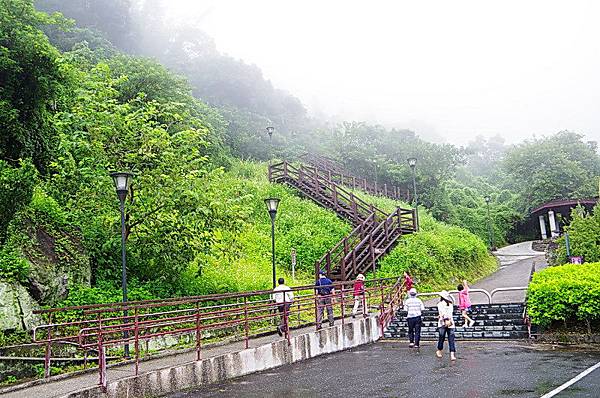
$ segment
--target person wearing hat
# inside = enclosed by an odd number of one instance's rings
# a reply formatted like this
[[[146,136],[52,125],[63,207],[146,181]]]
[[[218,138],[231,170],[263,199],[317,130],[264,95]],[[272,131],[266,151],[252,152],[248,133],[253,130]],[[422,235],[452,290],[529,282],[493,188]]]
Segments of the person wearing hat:
[[[436,356],[440,358],[443,356],[443,349],[446,336],[448,336],[448,341],[450,354],[450,358],[452,361],[456,360],[455,351],[456,353],[455,340],[455,324],[453,318],[453,311],[454,307],[452,298],[448,292],[445,290],[440,293],[440,301],[437,305],[439,315],[438,322],[438,329],[439,335],[437,347]]]
[[[404,310],[407,311],[407,318],[409,342],[409,347],[419,348],[422,319],[421,316],[425,308],[423,303],[417,296],[417,292],[415,288],[411,288],[409,291],[409,296],[404,303]]]
[[[334,326],[334,317],[332,304],[333,296],[335,292],[332,281],[327,277],[324,271],[319,271],[319,278],[315,284],[315,288],[318,297],[317,302],[317,330],[321,329],[322,320],[324,309],[327,308],[328,321],[330,326]]]
[[[368,312],[366,305],[365,288],[364,284],[365,278],[363,274],[358,274],[358,275],[353,285],[353,289],[354,305],[352,312],[352,317],[355,318],[359,308],[362,305],[363,316],[366,317]]]

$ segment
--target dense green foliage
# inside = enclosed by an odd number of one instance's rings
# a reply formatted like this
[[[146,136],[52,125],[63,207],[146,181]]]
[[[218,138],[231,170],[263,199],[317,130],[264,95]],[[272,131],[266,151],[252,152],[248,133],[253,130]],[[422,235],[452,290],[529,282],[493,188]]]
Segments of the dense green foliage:
[[[503,165],[510,179],[508,184],[519,196],[519,210],[527,211],[552,199],[561,198],[583,198],[598,195],[598,176],[600,176],[600,160],[595,142],[584,142],[582,135],[566,131],[551,136],[524,142],[508,152]]]
[[[582,265],[572,264],[547,268],[539,272],[535,273],[527,294],[528,312],[533,324],[548,325],[554,321],[585,320],[596,320],[600,318],[600,263],[587,263]]]
[[[418,288],[422,290],[435,290],[445,288],[450,288],[463,279],[476,280],[496,270],[497,263],[494,257],[490,256],[483,240],[463,228],[447,225],[438,221],[422,206],[419,210],[420,232],[403,237],[396,248],[380,262],[380,267],[375,274],[379,277],[390,277],[400,275],[406,270],[415,277],[418,284]],[[357,192],[358,195],[387,212],[393,211],[399,203],[386,198],[375,198]],[[408,205],[400,203],[405,208]]]
[[[567,233],[569,237],[570,251],[570,256],[582,256],[585,262],[596,262],[600,261],[600,206],[596,206],[590,215],[581,207],[578,207],[572,210],[570,224],[564,228]],[[553,261],[556,263],[562,263],[568,260],[567,256],[566,239],[564,235],[557,240],[558,246]]]

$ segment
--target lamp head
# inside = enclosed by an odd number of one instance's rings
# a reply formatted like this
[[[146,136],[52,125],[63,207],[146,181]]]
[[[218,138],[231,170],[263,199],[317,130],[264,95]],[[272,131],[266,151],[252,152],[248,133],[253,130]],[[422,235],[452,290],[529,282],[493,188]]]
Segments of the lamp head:
[[[278,204],[279,206],[280,199],[276,198],[268,198],[264,200],[267,207],[267,209],[272,219],[273,220],[274,220],[277,212]]]
[[[413,157],[409,158],[407,160],[409,167],[414,168],[415,168],[417,162],[417,158]]]
[[[485,202],[488,204],[490,203],[491,199],[492,198],[488,195],[487,194],[484,198]]]
[[[132,177],[133,179],[133,174],[129,172],[114,172],[109,174],[112,178],[115,186],[116,192],[120,200],[124,201],[129,191],[131,185]]]
[[[270,137],[271,137],[274,131],[274,127],[270,126],[269,126],[267,127],[266,128],[267,132],[269,136]]]

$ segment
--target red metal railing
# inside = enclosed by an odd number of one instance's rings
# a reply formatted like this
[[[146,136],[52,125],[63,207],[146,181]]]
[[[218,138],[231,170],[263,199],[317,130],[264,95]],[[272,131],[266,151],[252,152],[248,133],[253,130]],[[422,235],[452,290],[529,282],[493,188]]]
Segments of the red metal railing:
[[[98,352],[99,384],[105,389],[107,384],[107,367],[109,358],[122,356],[120,346],[133,345],[135,372],[139,373],[139,360],[148,354],[143,352],[140,344],[165,336],[186,336],[196,351],[196,359],[201,360],[203,343],[224,338],[243,339],[247,349],[251,337],[273,330],[273,323],[279,323],[286,339],[290,342],[290,328],[316,324],[317,312],[326,310],[327,305],[321,305],[314,286],[304,286],[289,289],[295,294],[293,302],[274,302],[272,297],[273,291],[262,291],[130,302],[59,308],[35,311],[47,321],[34,329],[34,342],[46,347],[45,374],[48,378],[52,357],[52,346],[57,344],[74,343],[85,357],[90,352]],[[398,277],[365,281],[364,296],[353,297],[352,282],[338,282],[333,285],[335,289],[331,296],[336,315],[341,318],[342,326],[346,321],[347,308],[353,306],[355,298],[363,301],[363,307],[378,308],[382,333],[389,320],[388,312],[397,303]],[[53,322],[53,319],[72,319],[64,322]]]

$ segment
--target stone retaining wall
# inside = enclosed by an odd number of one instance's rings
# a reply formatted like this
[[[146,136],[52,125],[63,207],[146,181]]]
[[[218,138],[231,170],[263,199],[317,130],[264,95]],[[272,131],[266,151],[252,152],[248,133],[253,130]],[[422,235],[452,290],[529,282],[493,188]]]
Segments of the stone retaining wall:
[[[192,388],[229,379],[322,355],[377,341],[381,336],[377,316],[345,323],[343,330],[341,325],[292,337],[290,344],[284,338],[261,346],[188,363],[174,367],[161,369],[138,375],[113,381],[108,384],[107,393],[102,393],[98,385],[68,394],[63,398],[111,398],[152,397]]]

